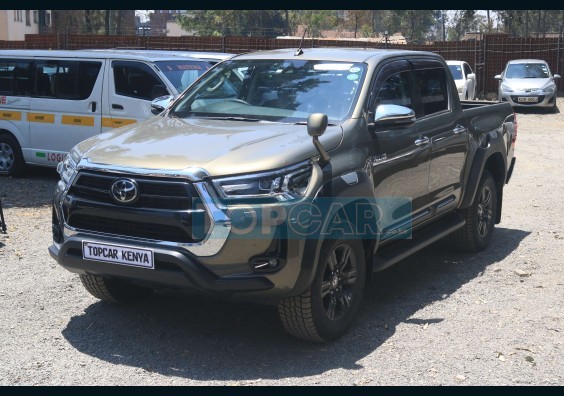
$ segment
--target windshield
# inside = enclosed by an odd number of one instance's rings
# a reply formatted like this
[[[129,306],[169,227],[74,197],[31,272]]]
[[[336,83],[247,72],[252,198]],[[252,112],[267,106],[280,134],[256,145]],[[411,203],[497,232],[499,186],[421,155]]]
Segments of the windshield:
[[[361,63],[294,60],[254,60],[226,61],[216,67],[207,76],[184,93],[182,97],[171,110],[170,115],[178,117],[213,117],[286,122],[303,122],[312,113],[326,113],[330,123],[337,123],[344,120],[352,110],[357,100],[367,66]]]
[[[191,60],[186,60],[178,59],[180,60],[168,61],[157,61],[155,63],[173,85],[179,93],[183,92],[187,87],[193,83],[196,79],[213,66],[212,62],[201,60],[203,61]]]
[[[462,67],[459,65],[448,65],[449,68],[455,80],[462,80],[463,78],[462,71]]]
[[[542,63],[519,63],[515,64],[509,64],[506,72],[505,77],[509,79],[516,78],[514,79],[527,78],[550,78],[549,70],[547,65]]]

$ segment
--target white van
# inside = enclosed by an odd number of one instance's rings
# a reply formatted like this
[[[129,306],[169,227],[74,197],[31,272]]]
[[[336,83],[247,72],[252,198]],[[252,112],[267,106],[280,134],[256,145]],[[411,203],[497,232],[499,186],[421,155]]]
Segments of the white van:
[[[20,175],[27,164],[55,167],[63,159],[70,148],[86,138],[110,129],[141,121],[153,116],[150,104],[153,99],[166,95],[176,96],[221,59],[204,59],[172,54],[142,52],[47,50],[0,50],[0,174],[14,176]]]

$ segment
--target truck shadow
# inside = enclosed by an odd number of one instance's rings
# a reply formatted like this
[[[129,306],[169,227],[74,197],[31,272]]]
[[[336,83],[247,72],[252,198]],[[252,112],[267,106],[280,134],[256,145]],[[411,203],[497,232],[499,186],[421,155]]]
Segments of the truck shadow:
[[[168,376],[175,376],[194,380],[251,381],[316,375],[337,368],[355,369],[361,367],[357,362],[373,352],[395,333],[396,326],[402,323],[417,325],[440,323],[446,318],[427,318],[416,315],[421,308],[440,300],[447,299],[462,286],[483,274],[488,267],[510,255],[531,232],[497,227],[490,249],[475,255],[461,254],[451,249],[446,241],[440,241],[389,269],[379,273],[368,286],[362,307],[354,324],[347,334],[335,342],[328,344],[309,343],[295,339],[284,332],[275,308],[257,305],[227,302],[170,293],[159,293],[145,302],[126,307],[97,302],[86,308],[83,314],[72,317],[62,333],[68,342],[80,352],[111,363],[131,366]]]

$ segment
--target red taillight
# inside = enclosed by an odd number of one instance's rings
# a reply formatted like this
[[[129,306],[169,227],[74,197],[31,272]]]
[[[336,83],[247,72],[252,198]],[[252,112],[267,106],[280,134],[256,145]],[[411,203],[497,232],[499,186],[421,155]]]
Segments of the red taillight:
[[[518,128],[517,115],[518,114],[514,113],[514,131],[512,141],[512,146],[515,147],[516,143]]]

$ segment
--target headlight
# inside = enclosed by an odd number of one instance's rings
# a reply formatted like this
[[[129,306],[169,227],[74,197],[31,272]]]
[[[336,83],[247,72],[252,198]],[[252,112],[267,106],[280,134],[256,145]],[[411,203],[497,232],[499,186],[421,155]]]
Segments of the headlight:
[[[553,84],[551,84],[542,89],[542,92],[545,93],[553,93],[555,90],[556,86]]]
[[[220,195],[222,199],[230,201],[245,199],[256,199],[274,202],[279,201],[287,201],[297,199],[303,197],[311,179],[312,169],[312,165],[301,165],[276,171],[245,176],[222,178],[213,180],[213,184]]]
[[[76,171],[76,165],[79,159],[77,154],[74,150],[70,150],[72,151],[67,155],[65,159],[57,165],[57,171],[65,185],[68,186],[74,175]]]
[[[501,84],[501,87],[502,91],[507,92],[513,92],[513,89],[507,85],[505,84]]]

